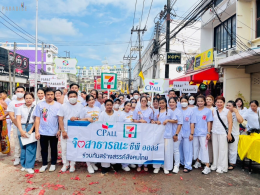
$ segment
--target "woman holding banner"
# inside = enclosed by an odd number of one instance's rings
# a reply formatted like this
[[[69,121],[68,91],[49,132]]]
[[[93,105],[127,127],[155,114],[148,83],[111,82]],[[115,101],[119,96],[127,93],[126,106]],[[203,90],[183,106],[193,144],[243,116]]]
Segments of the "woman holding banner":
[[[106,100],[104,104],[105,104],[105,108],[106,108],[104,112],[101,113],[99,117],[99,121],[108,123],[109,122],[117,122],[118,118],[118,117],[117,113],[113,110],[113,101],[109,99],[107,100]],[[106,175],[109,169],[110,165],[110,163],[104,163],[102,162],[101,164],[102,168],[101,172],[102,175]]]
[[[166,98],[162,97],[159,101],[159,111],[156,111],[154,115],[154,123],[156,123],[159,125],[165,125],[164,140],[164,153],[165,151],[164,160],[164,172],[165,174],[169,174],[169,170],[172,170],[173,168],[173,150],[174,146],[173,137],[173,130],[172,132],[173,127],[173,123],[177,123],[177,118],[172,110],[167,108],[167,102]],[[161,165],[159,164],[155,164],[152,166],[156,169],[154,169],[154,173],[158,173],[160,169]]]
[[[177,117],[177,123],[175,123],[173,124],[172,133],[174,142],[173,144],[173,148],[174,160],[175,160],[173,172],[177,174],[179,172],[180,158],[180,154],[179,150],[181,139],[181,130],[183,122],[183,115],[180,109],[177,109],[177,98],[173,97],[172,96],[169,100],[169,104],[170,108],[173,112],[175,117]]]
[[[148,100],[146,96],[142,96],[140,99],[141,106],[136,108],[133,114],[133,119],[134,123],[151,123],[153,120],[153,111],[152,109],[148,107],[147,102],[148,104]],[[142,164],[139,164],[137,170],[139,173],[141,170],[141,168]],[[147,165],[144,165],[144,171],[148,171]]]
[[[130,101],[126,101],[124,104],[124,107],[122,112],[121,110],[118,120],[118,122],[132,123],[133,121],[133,112],[131,112],[132,104]],[[130,171],[129,164],[127,164],[123,163],[122,165],[122,169],[125,171]],[[131,168],[135,168],[137,167],[133,164],[131,164],[130,166]],[[134,101],[136,101],[135,99]]]
[[[86,121],[93,122],[98,121],[101,111],[99,107],[94,106],[95,102],[95,100],[93,96],[91,95],[87,95],[86,98],[87,106],[83,108],[80,114],[80,119]],[[90,174],[94,173],[95,170],[98,170],[98,167],[95,166],[95,163],[89,162],[87,162],[88,170],[88,171]]]

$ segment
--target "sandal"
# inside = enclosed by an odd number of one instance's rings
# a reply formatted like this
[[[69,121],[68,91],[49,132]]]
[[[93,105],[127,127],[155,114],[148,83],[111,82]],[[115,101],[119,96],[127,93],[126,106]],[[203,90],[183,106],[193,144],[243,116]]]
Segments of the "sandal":
[[[183,171],[185,173],[189,173],[191,170],[185,168]]]
[[[146,171],[147,173],[148,169],[147,167],[146,167],[144,167],[144,171]]]
[[[235,166],[230,164],[228,168],[229,172],[230,171],[235,169]]]

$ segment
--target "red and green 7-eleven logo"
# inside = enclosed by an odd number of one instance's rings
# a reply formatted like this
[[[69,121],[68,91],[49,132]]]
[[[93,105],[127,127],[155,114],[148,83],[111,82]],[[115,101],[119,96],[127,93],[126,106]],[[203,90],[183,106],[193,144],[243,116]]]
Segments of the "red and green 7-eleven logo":
[[[123,137],[126,138],[136,138],[137,136],[137,125],[135,124],[124,124],[124,130]]]
[[[113,79],[114,81],[114,76],[111,76],[105,75],[105,80],[104,84],[107,85],[107,89],[111,89],[111,85],[113,85],[114,84]]]

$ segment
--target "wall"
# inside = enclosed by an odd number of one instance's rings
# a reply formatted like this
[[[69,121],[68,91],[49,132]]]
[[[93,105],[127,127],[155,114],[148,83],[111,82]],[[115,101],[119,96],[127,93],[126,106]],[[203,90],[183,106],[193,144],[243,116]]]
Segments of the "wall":
[[[248,102],[250,99],[250,82],[251,84],[250,74],[246,74],[245,71],[245,69],[225,68],[224,69],[224,82],[223,80],[224,87],[223,92],[224,90],[224,96],[226,100],[227,101],[231,100],[235,100],[238,93],[240,91]]]

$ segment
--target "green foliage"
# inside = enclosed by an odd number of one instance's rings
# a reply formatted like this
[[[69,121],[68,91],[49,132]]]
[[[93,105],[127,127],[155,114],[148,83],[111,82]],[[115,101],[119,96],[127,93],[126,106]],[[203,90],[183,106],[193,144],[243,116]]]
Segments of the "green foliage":
[[[243,100],[244,106],[244,107],[249,108],[249,101],[246,101],[246,100],[242,93],[241,94],[240,90],[236,96],[236,98],[241,98]]]

